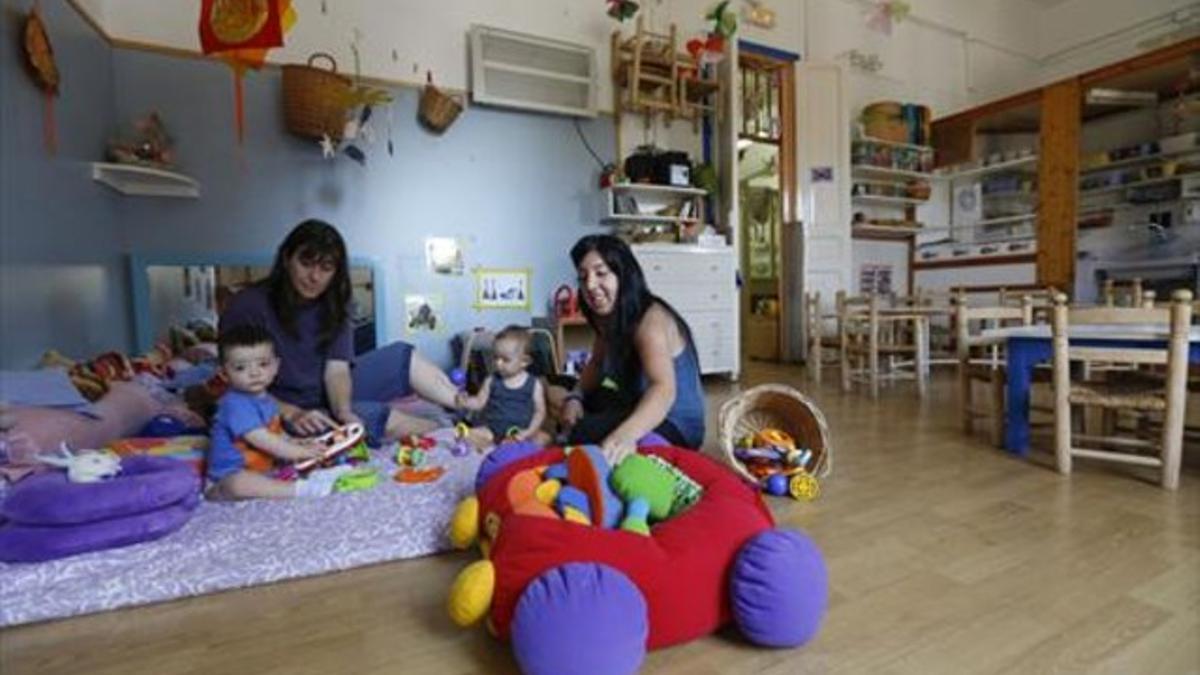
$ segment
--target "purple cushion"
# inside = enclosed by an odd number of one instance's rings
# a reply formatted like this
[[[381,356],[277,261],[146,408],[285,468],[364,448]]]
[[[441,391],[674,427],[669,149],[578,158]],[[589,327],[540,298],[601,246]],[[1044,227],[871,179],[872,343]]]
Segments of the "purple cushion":
[[[25,479],[12,488],[0,507],[0,516],[16,523],[28,525],[72,525],[119,518],[158,510],[182,501],[200,490],[199,478],[188,464],[171,458],[135,455],[121,459],[122,473],[111,479],[95,483],[72,483],[67,480],[66,472],[59,470],[45,472]]]
[[[775,529],[762,532],[744,544],[736,559],[731,578],[731,607],[734,619],[744,635],[756,644],[775,647],[791,647],[801,645],[815,636],[826,609],[828,594],[827,572],[820,552],[810,539],[796,531]]]
[[[542,450],[544,448],[532,441],[526,441],[502,443],[486,456],[479,467],[475,483],[475,492],[478,493],[493,474],[509,464],[520,460]]]
[[[606,565],[591,563],[571,563],[548,570],[531,582],[522,593],[513,617],[511,639],[517,662],[525,675],[621,675],[637,672],[645,656],[648,627],[647,605],[640,591],[624,574]]]
[[[37,562],[55,559],[87,552],[120,547],[160,538],[176,530],[187,522],[200,499],[198,493],[193,493],[184,500],[162,509],[103,521],[72,525],[27,525],[11,522],[0,527],[0,562]]]

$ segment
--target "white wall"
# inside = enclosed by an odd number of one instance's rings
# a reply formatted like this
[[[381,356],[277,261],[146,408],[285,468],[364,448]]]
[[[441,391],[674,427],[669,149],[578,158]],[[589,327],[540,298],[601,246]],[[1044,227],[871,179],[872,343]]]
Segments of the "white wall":
[[[1200,26],[1200,3],[1192,0],[1068,0],[1045,11],[1038,23],[1039,48],[1038,56],[1042,61],[1041,82],[1050,82],[1129,58],[1154,46],[1164,46],[1170,42],[1177,42],[1183,36],[1176,31],[1190,27],[1194,29]]]

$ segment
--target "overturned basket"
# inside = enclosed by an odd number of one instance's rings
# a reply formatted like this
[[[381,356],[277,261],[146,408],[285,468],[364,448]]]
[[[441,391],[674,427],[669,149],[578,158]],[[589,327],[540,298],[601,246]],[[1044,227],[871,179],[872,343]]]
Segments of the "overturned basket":
[[[720,441],[726,462],[748,481],[759,482],[734,455],[738,439],[769,428],[784,431],[796,441],[797,447],[809,448],[814,454],[807,466],[814,476],[825,477],[832,471],[832,451],[827,423],[819,408],[809,399],[791,387],[773,384],[768,384],[755,387],[726,402],[720,409],[719,418]]]

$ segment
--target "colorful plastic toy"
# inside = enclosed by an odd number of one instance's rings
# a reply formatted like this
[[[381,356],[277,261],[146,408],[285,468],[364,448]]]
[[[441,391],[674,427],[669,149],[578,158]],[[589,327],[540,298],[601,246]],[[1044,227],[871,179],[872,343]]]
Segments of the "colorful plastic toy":
[[[519,508],[512,499],[538,502],[536,485],[553,481],[551,468],[567,459],[562,449],[539,450],[519,443],[492,452],[480,467],[475,496],[463,501],[452,522],[451,539],[460,548],[478,540],[488,559],[471,564],[455,581],[448,599],[449,614],[456,623],[467,626],[485,618],[493,635],[510,640],[521,671],[533,675],[563,672],[563,664],[588,664],[588,673],[635,672],[649,649],[685,642],[706,635],[732,619],[751,642],[780,648],[801,645],[816,635],[828,598],[827,577],[822,557],[813,543],[798,532],[777,529],[758,492],[729,470],[697,452],[666,447],[641,450],[672,465],[702,489],[699,499],[680,515],[648,528],[650,536],[630,536],[630,532],[585,525]],[[648,508],[626,507],[626,519],[645,520]],[[524,486],[514,492],[514,478]]]
[[[334,429],[313,440],[325,448],[321,458],[302,461],[295,465],[296,471],[303,473],[327,462],[339,455],[355,447],[365,438],[365,430],[361,424],[351,423]]]

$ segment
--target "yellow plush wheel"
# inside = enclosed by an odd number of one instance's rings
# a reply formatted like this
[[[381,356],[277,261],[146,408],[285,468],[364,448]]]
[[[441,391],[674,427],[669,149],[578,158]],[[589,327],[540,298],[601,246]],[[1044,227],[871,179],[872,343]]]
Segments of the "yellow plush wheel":
[[[489,560],[481,560],[468,565],[458,576],[451,587],[448,598],[447,609],[451,619],[460,627],[468,627],[479,621],[488,611],[491,605],[495,587],[495,568]]]
[[[476,497],[472,496],[462,500],[456,509],[450,523],[449,530],[449,538],[453,546],[459,549],[466,549],[474,543],[478,536],[479,501]]]

